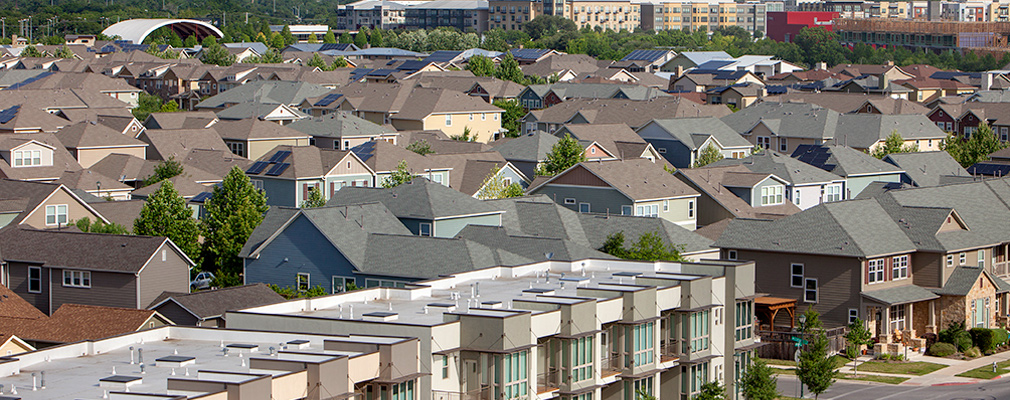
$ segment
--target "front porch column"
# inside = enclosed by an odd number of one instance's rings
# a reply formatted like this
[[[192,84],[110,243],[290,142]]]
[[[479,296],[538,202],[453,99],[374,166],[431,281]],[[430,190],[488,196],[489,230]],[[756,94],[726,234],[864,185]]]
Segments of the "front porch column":
[[[890,342],[891,333],[890,328],[890,306],[888,306],[883,308],[882,317],[881,319],[883,324],[882,331],[885,338],[886,342]]]
[[[906,308],[906,315],[904,331],[908,334],[902,336],[907,340],[915,338],[914,319],[914,303],[909,303],[901,306]]]
[[[936,326],[935,315],[936,317],[935,304],[936,300],[929,300],[929,323],[927,327],[927,333],[938,333]]]

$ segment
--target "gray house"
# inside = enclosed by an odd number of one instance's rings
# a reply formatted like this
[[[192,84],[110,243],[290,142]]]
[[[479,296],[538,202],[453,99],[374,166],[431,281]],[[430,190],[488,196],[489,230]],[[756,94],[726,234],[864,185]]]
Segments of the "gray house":
[[[741,165],[753,172],[773,175],[785,181],[786,198],[801,209],[806,209],[825,202],[844,200],[844,188],[845,180],[841,177],[806,163],[770,150],[765,150],[743,159],[726,159],[710,164],[711,167],[737,165]]]
[[[312,146],[284,146],[275,147],[246,169],[246,173],[250,178],[255,186],[265,191],[268,204],[293,207],[300,206],[308,197],[311,190],[320,190],[325,200],[342,188],[355,186],[368,187],[375,185],[375,173],[352,152],[348,151],[324,149]]]
[[[718,118],[710,117],[697,118],[655,119],[637,130],[638,135],[653,146],[660,155],[677,168],[688,168],[692,167],[702,151],[709,146],[713,146],[726,158],[740,159],[750,154],[753,145]]]
[[[919,187],[937,186],[943,184],[974,179],[969,172],[963,167],[946,151],[930,152],[895,153],[885,156],[882,160],[898,167],[904,171],[901,182]]]
[[[877,159],[865,153],[847,146],[837,145],[799,145],[790,157],[794,158],[837,175],[845,179],[845,191],[842,195],[844,199],[856,198],[868,185],[874,182],[900,183],[905,171],[899,167]]]
[[[409,182],[392,188],[372,188],[350,187],[333,194],[327,205],[332,206],[345,206],[375,202],[382,203],[413,235],[452,238],[467,225],[481,225],[500,226],[503,212],[483,202],[463,193],[440,184],[434,183],[425,178],[418,177]]]

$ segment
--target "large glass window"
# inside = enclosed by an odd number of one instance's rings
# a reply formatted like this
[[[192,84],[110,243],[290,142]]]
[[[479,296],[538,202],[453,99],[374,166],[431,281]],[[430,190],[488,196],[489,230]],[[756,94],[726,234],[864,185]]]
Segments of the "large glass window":
[[[579,382],[593,378],[593,369],[594,337],[589,336],[568,341],[565,354],[566,360],[566,367],[570,368],[568,376],[572,382]]]
[[[640,366],[652,363],[654,360],[654,322],[651,322],[627,327],[626,335],[631,341],[631,348],[633,355],[629,358],[629,362],[633,362],[633,366]]]
[[[682,353],[692,353],[709,349],[709,339],[710,309],[698,312],[691,313],[683,316],[683,344]]]
[[[526,397],[528,393],[528,386],[526,382],[528,378],[528,364],[527,366],[528,351],[521,351],[514,353],[505,355],[503,359],[503,375],[504,382],[503,391],[505,399],[509,399],[522,397]]]
[[[750,301],[741,301],[736,303],[735,316],[735,340],[738,341],[752,338],[753,318],[753,303]]]
[[[687,396],[692,396],[700,392],[702,385],[710,381],[708,372],[709,368],[709,362],[705,362],[683,367],[682,376],[682,389]]]
[[[27,166],[36,166],[41,165],[41,150],[20,150],[18,151],[14,151],[14,167]]]

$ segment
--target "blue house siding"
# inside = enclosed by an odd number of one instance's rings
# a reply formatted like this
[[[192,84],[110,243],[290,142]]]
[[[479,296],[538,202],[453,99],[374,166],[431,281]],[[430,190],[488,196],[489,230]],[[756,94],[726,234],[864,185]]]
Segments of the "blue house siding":
[[[677,140],[669,139],[643,138],[646,142],[651,144],[662,157],[677,168],[691,168],[691,150],[681,142]]]
[[[578,213],[580,203],[590,203],[590,212],[595,213],[601,213],[622,214],[622,206],[633,206],[633,202],[625,196],[616,190],[611,188],[562,186],[558,185],[548,184],[542,186],[530,194],[543,194],[549,196],[557,203]],[[575,199],[574,204],[566,204],[564,200],[568,198]]]
[[[354,276],[354,267],[315,227],[306,217],[300,216],[261,251],[258,259],[245,259],[245,284],[262,283],[275,284],[282,287],[295,286],[298,273],[309,273],[311,286],[322,285],[328,292],[332,292],[332,276]],[[362,286],[365,282],[361,280],[355,284]]]
[[[529,183],[525,181],[523,177],[510,168],[504,168],[501,173],[503,177],[510,179],[514,183],[518,183],[524,189],[528,188]]]
[[[263,182],[263,188],[267,197],[267,204],[273,206],[283,206],[294,207],[298,205],[296,201],[296,187],[294,181],[277,179],[272,179],[260,177],[253,178]]]

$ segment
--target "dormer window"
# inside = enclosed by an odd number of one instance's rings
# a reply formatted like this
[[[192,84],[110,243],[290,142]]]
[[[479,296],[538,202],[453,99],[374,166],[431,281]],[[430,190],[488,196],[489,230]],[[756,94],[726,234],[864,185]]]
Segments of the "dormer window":
[[[27,166],[37,166],[42,164],[41,151],[39,150],[19,150],[14,152],[14,165],[12,165],[16,167]]]
[[[761,188],[761,206],[776,205],[781,204],[784,202],[783,198],[784,186],[766,186]]]

